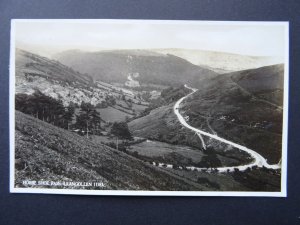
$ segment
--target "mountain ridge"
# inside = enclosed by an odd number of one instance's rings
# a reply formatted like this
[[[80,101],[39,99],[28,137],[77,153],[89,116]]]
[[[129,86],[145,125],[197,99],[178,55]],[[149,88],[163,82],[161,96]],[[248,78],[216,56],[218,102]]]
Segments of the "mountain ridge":
[[[243,70],[257,68],[277,64],[283,63],[284,61],[283,57],[277,56],[260,56],[242,55],[234,53],[222,52],[204,50],[188,49],[178,49],[154,49],[155,52],[165,54],[172,54],[185,59],[194,64],[200,66],[205,67],[219,73],[224,73]]]
[[[167,55],[151,52],[151,55],[148,50],[115,50],[111,51],[85,52],[75,53],[71,51],[65,52],[56,55],[56,59],[67,65],[75,68],[79,70],[83,73],[87,73],[92,75],[94,79],[109,82],[117,82],[126,83],[129,74],[134,73],[139,75],[135,79],[141,83],[175,86],[181,85],[184,82],[198,84],[204,78],[217,75],[217,73],[205,68],[202,68],[191,63],[184,59],[174,55]]]

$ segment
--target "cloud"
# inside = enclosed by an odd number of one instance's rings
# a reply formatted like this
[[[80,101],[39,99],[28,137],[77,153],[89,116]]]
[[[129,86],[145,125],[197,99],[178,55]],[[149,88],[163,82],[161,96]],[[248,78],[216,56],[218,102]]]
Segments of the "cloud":
[[[16,22],[16,42],[18,46],[21,46],[39,51],[47,49],[48,54],[69,49],[95,50],[104,49],[128,49],[143,48],[147,49],[156,48],[180,48],[195,49],[217,51],[248,55],[264,55],[283,56],[285,47],[285,27],[280,23],[242,23],[206,22],[160,21],[112,20],[21,20]]]

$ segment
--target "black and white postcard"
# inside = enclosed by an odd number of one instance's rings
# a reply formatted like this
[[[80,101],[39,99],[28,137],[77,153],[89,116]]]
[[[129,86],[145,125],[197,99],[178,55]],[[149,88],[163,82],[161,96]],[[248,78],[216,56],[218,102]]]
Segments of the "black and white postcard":
[[[138,20],[53,20],[16,19],[11,22],[10,90],[10,191],[14,193],[34,193],[112,195],[203,196],[286,196],[288,88],[288,22],[249,22]]]

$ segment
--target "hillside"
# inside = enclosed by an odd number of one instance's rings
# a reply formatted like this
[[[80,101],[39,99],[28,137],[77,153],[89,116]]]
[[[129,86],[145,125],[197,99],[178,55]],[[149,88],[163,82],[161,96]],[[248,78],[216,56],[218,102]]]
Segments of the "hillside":
[[[93,79],[89,75],[80,73],[75,71],[71,68],[62,64],[57,61],[46,58],[23,50],[17,49],[16,52],[16,60],[15,64],[16,68],[15,78],[16,82],[15,89],[15,94],[23,94],[32,95],[36,90],[57,100],[61,100],[64,106],[72,104],[78,107],[82,102],[89,103],[98,107],[98,111],[103,114],[105,121],[114,121],[125,120],[126,117],[132,118],[131,117],[138,114],[143,111],[147,104],[142,97],[144,92],[140,91],[129,90],[129,88],[119,87],[99,81],[93,83]]]
[[[100,189],[145,190],[206,190],[206,188],[195,182],[189,181],[176,175],[145,163],[124,153],[105,146],[98,143],[94,143],[86,138],[43,122],[20,112],[16,111],[15,154],[16,161],[15,166],[16,170],[15,174],[16,178],[15,185],[18,187],[23,187],[22,180],[75,181],[89,182],[94,181],[101,182],[105,185]],[[47,188],[54,188],[50,186]]]
[[[280,84],[283,76],[282,65],[277,65],[222,75],[204,81],[196,92],[181,105],[180,113],[189,118],[188,122],[193,126],[201,129],[210,133],[216,133],[220,136],[248,147],[258,152],[268,159],[269,163],[278,163],[281,157],[282,107],[275,104],[282,98],[283,88]],[[136,136],[151,138],[157,140],[171,143],[182,144],[201,148],[201,144],[199,138],[189,131],[181,127],[173,111],[174,101],[172,104],[158,108],[152,111],[146,116],[133,121],[129,123],[129,127]],[[208,138],[204,138],[206,144],[219,152],[230,150],[230,146],[223,145]],[[278,95],[267,94],[267,93],[282,93]],[[263,99],[262,96],[268,96]]]
[[[253,70],[246,70],[238,72],[233,73],[229,75],[240,87],[254,95],[259,98],[270,102],[276,105],[283,106],[283,94],[284,72],[284,65],[282,64],[272,66],[268,66]]]
[[[183,106],[182,110],[185,115],[189,116],[189,123],[196,127],[202,126],[202,122],[197,119],[202,116],[206,118],[209,128],[215,131],[218,135],[255,150],[267,158],[269,163],[278,163],[281,158],[282,144],[281,146],[282,128],[282,100],[283,86],[279,87],[283,76],[282,65],[275,65],[257,69],[238,72],[236,73],[224,75],[206,82],[195,94],[191,96]],[[262,98],[262,96],[268,96],[268,101]],[[280,95],[272,95],[273,91]],[[277,102],[281,102],[279,106],[276,105]]]
[[[100,80],[111,83],[115,82],[124,84],[128,79],[132,79],[131,75],[134,74],[134,79],[142,84],[154,84],[172,86],[176,86],[185,83],[197,85],[205,78],[218,75],[215,72],[195,65],[180,57],[168,54],[166,55],[144,50],[117,50],[93,52],[86,52],[75,50],[69,50],[53,56],[62,63],[78,70],[82,73],[87,73],[92,75],[94,80]]]
[[[90,102],[95,105],[99,101],[104,98],[103,93],[99,91],[94,94],[92,88],[96,86],[92,83],[92,78],[87,75],[83,75],[64,65],[58,62],[23,50],[18,49],[16,50],[15,65],[16,68],[15,77],[16,82],[15,89],[16,94],[20,93],[32,95],[36,89],[47,95],[63,101],[64,105],[69,105],[70,102],[80,104],[81,101]]]

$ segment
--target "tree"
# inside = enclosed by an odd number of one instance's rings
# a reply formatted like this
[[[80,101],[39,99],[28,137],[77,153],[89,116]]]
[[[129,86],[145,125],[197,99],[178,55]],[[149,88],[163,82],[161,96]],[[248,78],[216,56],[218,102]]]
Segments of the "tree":
[[[99,129],[100,129],[101,121],[100,113],[96,111],[95,107],[91,104],[82,102],[80,111],[79,116],[78,114],[76,118],[76,122],[75,126],[80,129],[85,130],[86,130],[87,134],[87,137],[89,132],[95,134],[97,134]]]
[[[66,123],[66,127],[69,131],[69,126],[73,119],[74,111],[75,113],[75,108],[73,104],[71,104],[67,107],[67,111],[66,109],[64,116],[64,119]]]
[[[108,94],[105,98],[106,101],[108,105],[115,105],[116,103],[116,101],[114,97],[109,95]]]
[[[150,101],[151,95],[151,93],[147,91],[142,93],[142,98],[146,101]]]
[[[15,97],[15,109],[22,112],[27,114],[31,114],[31,111],[33,111],[27,108],[29,108],[28,103],[29,96],[26,94],[17,94]]]
[[[111,133],[117,137],[121,139],[133,140],[132,134],[130,132],[128,128],[128,126],[126,122],[117,122],[113,123],[111,130]]]
[[[101,133],[99,131],[101,128],[101,120],[100,113],[94,109],[91,114],[92,118],[91,121],[93,129],[93,134],[97,134]]]

